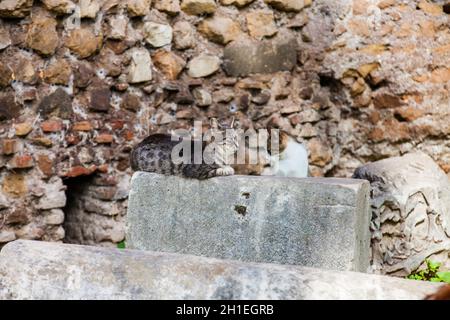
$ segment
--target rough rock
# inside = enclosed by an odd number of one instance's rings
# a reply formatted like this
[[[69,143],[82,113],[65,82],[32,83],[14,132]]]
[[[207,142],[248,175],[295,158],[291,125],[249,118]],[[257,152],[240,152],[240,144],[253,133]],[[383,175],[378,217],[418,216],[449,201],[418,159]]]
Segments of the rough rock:
[[[21,137],[28,135],[33,129],[33,127],[31,123],[25,122],[23,123],[16,123],[14,126],[15,135]]]
[[[211,14],[215,12],[217,7],[217,6],[214,0],[182,0],[181,7],[182,10],[186,13],[190,15],[196,15]]]
[[[12,68],[0,62],[0,88],[7,87],[11,83],[12,79]]]
[[[224,48],[224,60],[223,67],[226,73],[231,76],[246,76],[255,73],[271,73],[279,71],[289,71],[295,66],[297,59],[297,43],[294,38],[286,37],[280,37],[273,40],[254,41],[242,40],[233,41]]]
[[[151,0],[128,0],[127,2],[127,6],[128,12],[132,17],[143,16],[147,15],[148,14],[150,10]]]
[[[339,299],[384,300],[415,299],[420,300],[439,289],[441,284],[422,281],[415,281],[383,276],[351,272],[337,272],[296,266],[269,264],[246,263],[186,255],[95,247],[22,240],[6,244],[0,254],[0,299],[41,299],[70,300],[101,299],[110,300],[121,299],[140,300],[148,299],[199,300],[220,299],[235,300],[248,299],[252,300],[325,299],[335,300]]]
[[[197,88],[193,90],[193,95],[195,99],[196,104],[201,107],[206,107],[212,104],[212,97],[210,93],[206,90],[201,88]]]
[[[92,89],[90,95],[90,104],[89,106],[91,110],[104,112],[108,111],[111,106],[111,101],[110,103],[111,95],[111,90],[106,86],[101,86]]]
[[[15,118],[19,116],[20,115],[21,107],[16,103],[14,94],[12,93],[0,93],[0,120],[7,120]]]
[[[233,89],[225,88],[213,92],[213,101],[216,103],[221,103],[219,102],[227,103],[234,99],[235,95],[234,91]]]
[[[179,21],[174,24],[173,31],[174,44],[175,48],[181,50],[190,48],[194,47],[196,42],[195,37],[195,31],[191,24],[186,21]]]
[[[406,276],[421,266],[425,259],[429,258],[434,261],[442,261],[446,267],[450,267],[450,182],[447,176],[431,158],[425,154],[418,152],[373,162],[358,168],[353,177],[370,180],[372,193],[371,199],[372,217],[371,225],[372,241],[372,266],[374,272],[399,276]]]
[[[44,218],[44,222],[48,225],[61,225],[64,221],[64,212],[60,209],[51,209],[51,210],[43,212]]]
[[[240,8],[241,7],[243,7],[253,2],[255,0],[220,0],[221,4],[224,5],[234,5]]]
[[[212,18],[206,19],[202,21],[197,29],[203,34],[210,40],[217,43],[222,44],[226,44],[233,40],[237,39],[241,33],[241,30],[238,23],[227,17],[219,16],[216,15]]]
[[[308,147],[310,162],[312,164],[320,167],[324,167],[326,165],[332,160],[332,151],[327,141],[319,138],[313,138],[308,141]]]
[[[158,0],[154,3],[154,7],[158,10],[166,13],[170,15],[175,15],[179,13],[180,11],[180,0]]]
[[[56,116],[65,119],[70,118],[73,112],[72,105],[72,99],[70,95],[60,87],[56,91],[49,95],[44,97],[39,105],[38,110],[44,117]]]
[[[9,208],[11,204],[10,203],[10,202],[6,196],[5,194],[0,192],[0,209],[4,209]]]
[[[289,12],[297,12],[301,11],[304,7],[311,5],[312,1],[313,0],[264,0],[264,2],[270,5],[279,10]]]
[[[167,79],[172,80],[176,80],[178,76],[183,69],[186,63],[181,57],[172,52],[162,50],[157,52],[152,56],[152,60],[155,66],[165,75]]]
[[[0,2],[0,17],[9,18],[22,18],[30,14],[31,8],[33,4],[33,0],[4,0]]]
[[[39,199],[36,205],[36,208],[42,210],[48,210],[52,209],[63,208],[66,204],[66,196],[65,192],[64,192],[66,188],[59,177],[53,177],[47,182],[49,183],[44,183],[40,186],[43,191],[43,195]]]
[[[141,105],[140,99],[139,96],[135,95],[136,94],[127,93],[123,98],[121,106],[126,109],[133,111],[137,111],[140,109]]]
[[[107,48],[103,48],[97,57],[97,66],[103,73],[102,77],[107,76],[116,77],[121,75],[124,63],[124,59],[122,55],[117,55],[111,50]],[[97,73],[98,74],[99,70]]]
[[[6,48],[12,44],[10,36],[8,29],[5,28],[0,25],[0,50],[2,50]]]
[[[55,12],[57,14],[62,14],[62,15],[71,13],[75,10],[76,6],[72,1],[68,0],[41,0],[46,8],[51,11]]]
[[[246,14],[247,27],[251,36],[258,39],[262,38],[266,36],[271,36],[277,33],[277,28],[274,21],[274,16],[272,11],[262,10],[253,11]]]
[[[20,81],[26,84],[30,84],[31,85],[35,84],[38,80],[38,73],[32,61],[28,55],[23,53],[19,53],[15,56],[13,61],[10,61],[11,64],[8,66],[12,67],[14,75],[14,80]]]
[[[194,78],[205,77],[210,75],[214,73],[220,69],[221,59],[216,56],[209,55],[205,54],[202,54],[189,61],[187,65],[188,71],[188,75]]]
[[[50,55],[54,54],[59,43],[59,38],[57,33],[56,28],[57,23],[55,19],[48,17],[43,17],[37,16],[35,19],[34,17],[31,24],[29,27],[26,40],[28,46],[43,55]]]
[[[100,4],[98,0],[81,0],[79,1],[80,11],[80,17],[83,18],[90,18],[94,19],[97,15],[100,9]]]
[[[121,40],[125,39],[127,32],[128,18],[124,15],[116,15],[118,16],[113,16],[109,18],[108,23],[108,29],[107,38],[117,40]]]
[[[307,179],[241,176],[215,178],[204,181],[193,180],[142,172],[136,172],[132,178],[127,215],[127,245],[134,249],[184,253],[211,257],[235,259],[245,261],[303,265],[320,267],[326,269],[366,271],[369,265],[369,230],[368,183],[360,180],[332,179]]]
[[[48,66],[44,69],[43,76],[45,82],[52,84],[68,85],[72,72],[70,65],[65,59],[56,59],[58,60],[51,61]]]
[[[137,83],[149,81],[152,79],[151,60],[150,54],[147,49],[143,48],[135,48],[130,51],[131,61],[128,74],[128,82],[133,83]]]
[[[0,243],[6,243],[12,241],[16,239],[15,233],[13,231],[1,230],[0,233]]]
[[[23,174],[19,173],[9,173],[3,177],[2,185],[2,189],[7,195],[15,197],[20,197],[27,193],[28,190],[26,182],[26,179]]]
[[[74,80],[74,86],[78,87],[79,88],[86,88],[90,83],[91,85],[92,80],[94,77],[94,72],[90,65],[90,64],[85,61],[79,61],[73,66]]]
[[[70,32],[68,36],[65,40],[65,46],[67,47],[81,58],[86,58],[92,55],[98,51],[101,45],[102,41],[101,35],[97,36],[91,28],[83,27],[85,28],[75,29]]]
[[[146,42],[155,47],[161,47],[170,44],[172,41],[172,29],[170,25],[161,24],[152,22],[147,22],[144,26],[144,33]]]

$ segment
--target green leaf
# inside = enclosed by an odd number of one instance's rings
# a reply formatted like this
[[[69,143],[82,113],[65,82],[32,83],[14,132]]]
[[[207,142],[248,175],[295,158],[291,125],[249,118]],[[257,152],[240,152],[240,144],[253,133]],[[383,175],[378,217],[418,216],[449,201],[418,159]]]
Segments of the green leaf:
[[[435,271],[436,271],[440,268],[441,264],[442,263],[436,262],[434,262],[430,260],[426,260],[426,262],[428,269]]]
[[[439,278],[433,277],[435,278],[430,278],[430,280],[428,281],[433,282],[439,282],[443,281]]]
[[[437,275],[442,282],[450,283],[450,272],[448,271],[446,272],[438,272]]]
[[[122,241],[118,243],[117,244],[117,248],[120,249],[124,249],[126,248],[125,244],[125,240]]]

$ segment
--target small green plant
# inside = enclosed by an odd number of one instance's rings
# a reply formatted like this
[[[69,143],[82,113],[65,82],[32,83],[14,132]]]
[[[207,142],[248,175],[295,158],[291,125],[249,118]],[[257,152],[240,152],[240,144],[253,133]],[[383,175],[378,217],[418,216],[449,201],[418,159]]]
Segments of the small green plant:
[[[117,248],[120,249],[124,249],[126,248],[125,241],[125,240],[120,241],[122,242],[117,243]]]
[[[409,279],[426,281],[437,282],[441,282],[450,283],[450,271],[439,271],[440,267],[441,267],[441,263],[430,261],[432,260],[425,260],[427,267],[426,269],[415,272],[406,277]]]

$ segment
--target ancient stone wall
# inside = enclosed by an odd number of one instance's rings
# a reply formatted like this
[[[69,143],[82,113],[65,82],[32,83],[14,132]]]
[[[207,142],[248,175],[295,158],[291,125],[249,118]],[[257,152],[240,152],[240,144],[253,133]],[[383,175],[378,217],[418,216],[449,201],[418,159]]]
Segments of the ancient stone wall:
[[[445,1],[359,0],[93,0],[2,0],[0,4],[0,182],[0,244],[19,238],[109,245],[122,240],[130,172],[128,159],[131,146],[150,132],[164,132],[176,128],[190,128],[194,120],[205,120],[211,117],[237,117],[243,126],[261,128],[269,124],[278,126],[307,144],[310,154],[311,171],[314,176],[350,176],[356,167],[367,162],[419,149],[432,156],[447,173],[450,169],[450,111],[449,84],[450,34],[448,10]]]

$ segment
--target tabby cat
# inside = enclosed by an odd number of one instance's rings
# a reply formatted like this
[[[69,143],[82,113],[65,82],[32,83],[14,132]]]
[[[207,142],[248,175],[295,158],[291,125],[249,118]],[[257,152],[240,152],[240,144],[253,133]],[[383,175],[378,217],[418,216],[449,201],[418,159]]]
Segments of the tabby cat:
[[[238,149],[238,136],[234,120],[232,120],[230,125],[220,124],[216,119],[212,119],[210,133],[212,137],[223,137],[223,139],[210,139],[209,141],[187,140],[190,145],[190,161],[183,161],[181,162],[172,160],[172,151],[184,139],[180,137],[173,141],[172,136],[168,134],[153,134],[147,137],[134,148],[131,153],[131,166],[134,171],[142,171],[153,172],[168,175],[174,175],[197,179],[205,179],[217,176],[225,176],[234,174],[234,170],[230,165],[234,160],[234,156]],[[196,142],[201,145],[201,154],[204,156],[200,163],[195,163],[194,154]],[[183,150],[180,151],[179,156],[183,158]]]

